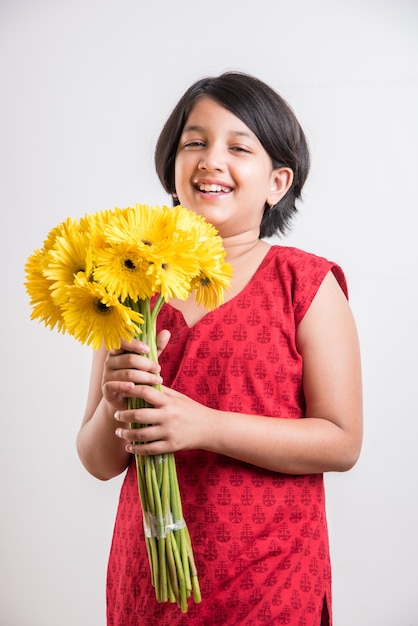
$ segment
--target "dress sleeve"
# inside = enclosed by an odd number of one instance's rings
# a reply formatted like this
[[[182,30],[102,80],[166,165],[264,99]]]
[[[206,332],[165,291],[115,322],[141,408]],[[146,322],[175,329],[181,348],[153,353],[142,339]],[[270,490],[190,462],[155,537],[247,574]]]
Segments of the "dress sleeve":
[[[348,291],[347,282],[343,271],[341,267],[333,262],[321,257],[305,252],[298,250],[288,259],[292,266],[293,280],[293,302],[295,326],[296,330],[310,306],[316,294],[326,275],[331,271],[335,277],[345,296],[348,300]]]
[[[343,271],[340,266],[336,265],[337,264],[332,264],[331,266],[331,270],[335,277],[343,292],[347,299],[349,298],[348,289],[346,278]]]

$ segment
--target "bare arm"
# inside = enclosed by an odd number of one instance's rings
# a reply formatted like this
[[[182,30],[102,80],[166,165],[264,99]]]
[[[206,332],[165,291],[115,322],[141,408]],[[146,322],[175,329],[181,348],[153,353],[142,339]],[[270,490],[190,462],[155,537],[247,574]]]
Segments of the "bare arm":
[[[333,275],[328,274],[300,326],[297,337],[298,348],[303,357],[303,384],[306,403],[306,418],[297,420],[289,419],[274,420],[267,418],[255,419],[251,416],[244,416],[243,421],[228,413],[228,420],[223,420],[215,446],[226,453],[252,463],[287,473],[311,473],[327,471],[344,471],[350,469],[356,462],[360,451],[362,439],[362,392],[360,358],[357,334],[351,311],[343,294]]]
[[[258,466],[281,472],[298,474],[348,470],[354,465],[360,452],[362,437],[362,402],[360,358],[357,334],[350,308],[332,273],[325,278],[298,331],[297,343],[304,362],[303,383],[307,406],[305,419],[283,419],[219,411],[206,407],[175,391],[165,388],[163,392],[139,384],[134,393],[149,401],[156,408],[119,412],[120,426],[119,436],[124,442],[128,451],[144,454],[153,454],[182,449],[200,448],[224,454]],[[139,438],[146,444],[135,446],[129,445],[130,435],[126,422],[134,421],[151,425],[140,430]]]

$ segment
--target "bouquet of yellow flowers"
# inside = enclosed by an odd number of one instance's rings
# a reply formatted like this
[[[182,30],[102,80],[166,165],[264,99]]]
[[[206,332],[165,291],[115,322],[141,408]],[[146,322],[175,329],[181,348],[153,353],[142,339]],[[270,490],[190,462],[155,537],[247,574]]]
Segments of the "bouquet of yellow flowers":
[[[229,286],[232,270],[225,260],[225,251],[216,229],[202,218],[181,206],[171,208],[137,204],[133,207],[96,212],[76,220],[69,218],[50,231],[41,249],[35,251],[26,262],[26,286],[32,309],[31,318],[43,322],[45,326],[73,336],[80,342],[97,349],[104,345],[109,350],[119,348],[121,339],[130,340],[140,336],[150,348],[149,357],[157,361],[156,320],[162,305],[171,298],[185,299],[193,292],[198,303],[211,310],[223,302],[224,290]],[[145,536],[151,571],[151,578],[158,602],[177,602],[183,612],[187,612],[187,599],[193,594],[195,603],[201,600],[198,578],[190,538],[183,515],[174,455],[168,454],[153,456],[135,455],[139,490],[143,513]],[[146,406],[145,400],[130,398],[130,409]]]

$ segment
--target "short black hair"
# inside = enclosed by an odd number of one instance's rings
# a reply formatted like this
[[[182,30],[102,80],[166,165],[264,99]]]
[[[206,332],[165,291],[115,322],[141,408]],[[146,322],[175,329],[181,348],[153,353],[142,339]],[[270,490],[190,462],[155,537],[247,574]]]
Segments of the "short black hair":
[[[308,145],[303,131],[293,111],[284,99],[272,88],[256,77],[240,72],[225,72],[219,76],[202,78],[189,87],[176,105],[165,124],[157,141],[155,152],[155,165],[158,176],[165,190],[172,195],[175,205],[179,201],[174,198],[175,190],[175,160],[179,142],[184,126],[192,108],[198,99],[204,96],[209,97],[239,118],[257,137],[272,160],[273,168],[288,167],[293,171],[293,181],[291,187],[280,201],[270,208],[266,203],[260,229],[260,238],[269,237],[279,232],[283,234],[288,230],[292,218],[297,211],[296,202],[301,196],[302,189],[309,171],[310,161]]]

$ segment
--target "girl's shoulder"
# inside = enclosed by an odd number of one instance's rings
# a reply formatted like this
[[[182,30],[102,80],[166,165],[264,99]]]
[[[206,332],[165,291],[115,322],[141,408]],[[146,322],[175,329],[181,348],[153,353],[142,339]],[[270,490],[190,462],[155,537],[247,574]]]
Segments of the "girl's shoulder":
[[[264,267],[260,266],[259,279],[264,283],[270,283],[270,291],[280,298],[283,307],[294,319],[296,326],[300,323],[310,306],[327,274],[331,271],[336,279],[345,296],[348,298],[347,282],[343,271],[339,265],[323,257],[295,247],[274,245],[265,258]]]
[[[283,280],[290,280],[291,282],[298,283],[307,281],[313,285],[319,287],[328,272],[331,270],[344,293],[348,298],[347,282],[342,268],[336,263],[322,256],[301,249],[296,247],[279,245],[272,245],[265,259],[265,270],[270,266],[270,271],[274,268],[275,273]]]

